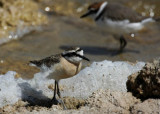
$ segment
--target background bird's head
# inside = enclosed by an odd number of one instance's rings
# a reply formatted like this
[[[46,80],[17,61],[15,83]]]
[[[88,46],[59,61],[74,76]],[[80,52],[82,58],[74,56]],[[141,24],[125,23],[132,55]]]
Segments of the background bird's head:
[[[83,18],[89,16],[96,18],[101,14],[105,7],[106,7],[107,3],[106,1],[104,2],[105,1],[101,2],[96,2],[92,4],[88,7],[88,11],[79,18]]]

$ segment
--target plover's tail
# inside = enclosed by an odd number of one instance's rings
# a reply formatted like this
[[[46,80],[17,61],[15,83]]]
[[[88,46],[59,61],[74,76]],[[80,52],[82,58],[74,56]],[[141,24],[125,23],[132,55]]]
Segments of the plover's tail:
[[[29,65],[32,66],[37,66],[39,62],[35,60],[34,61],[30,61]]]
[[[142,23],[144,25],[145,25],[149,23],[157,21],[153,18],[147,18],[143,20]]]

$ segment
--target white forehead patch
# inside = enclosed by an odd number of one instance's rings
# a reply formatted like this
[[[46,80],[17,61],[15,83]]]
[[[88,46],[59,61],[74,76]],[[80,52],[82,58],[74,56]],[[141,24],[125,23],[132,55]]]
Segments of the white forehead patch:
[[[79,50],[81,48],[77,47],[76,50]]]
[[[85,54],[83,54],[83,50],[79,51],[76,53],[82,56]]]

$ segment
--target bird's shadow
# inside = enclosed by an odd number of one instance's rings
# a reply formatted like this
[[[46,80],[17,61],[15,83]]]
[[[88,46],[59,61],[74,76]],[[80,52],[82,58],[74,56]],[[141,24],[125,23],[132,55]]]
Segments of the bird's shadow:
[[[96,55],[105,55],[112,56],[116,56],[120,54],[131,52],[132,53],[140,53],[140,51],[132,49],[125,49],[121,52],[118,51],[118,49],[112,48],[101,47],[95,46],[78,46],[81,47],[84,51],[85,49],[85,53],[87,54]],[[69,45],[71,46],[67,45],[62,45],[64,46],[60,46],[60,49],[65,49],[73,46],[75,45]]]
[[[43,94],[42,91],[37,91],[36,89],[32,88],[30,84],[26,82],[23,83],[18,84],[18,85],[21,89],[22,99],[23,101],[27,101],[28,103],[27,107],[28,106],[37,106],[35,105],[40,106],[47,107],[51,107],[52,103],[51,105],[51,99],[50,99]]]

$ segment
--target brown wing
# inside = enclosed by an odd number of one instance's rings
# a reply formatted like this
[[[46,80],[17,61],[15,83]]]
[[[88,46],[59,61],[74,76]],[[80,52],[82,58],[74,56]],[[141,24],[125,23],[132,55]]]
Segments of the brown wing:
[[[38,67],[42,67],[40,66],[45,65],[48,67],[50,67],[55,64],[59,62],[60,62],[60,60],[61,54],[56,54],[58,55],[53,55],[49,57],[47,57],[41,60],[38,60],[30,61],[30,63],[34,64]]]
[[[137,22],[141,21],[146,18],[148,17],[144,17],[140,15],[140,14],[133,10],[127,7],[117,3],[109,3],[106,7],[104,12],[104,16],[105,16],[115,21],[118,20],[123,20],[127,19],[131,22]],[[103,17],[102,18],[103,20]]]

